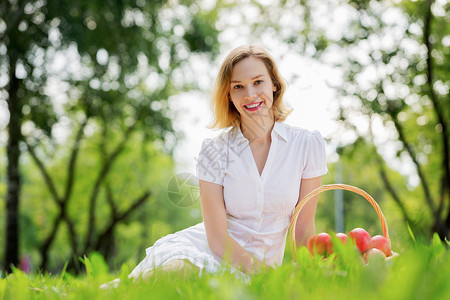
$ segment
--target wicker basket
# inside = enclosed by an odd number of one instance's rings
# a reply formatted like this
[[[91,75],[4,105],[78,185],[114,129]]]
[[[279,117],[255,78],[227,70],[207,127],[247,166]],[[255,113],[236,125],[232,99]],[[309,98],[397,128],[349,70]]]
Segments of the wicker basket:
[[[380,220],[383,232],[383,236],[390,242],[387,223],[385,218],[379,206],[375,200],[367,193],[363,190],[353,186],[342,184],[331,184],[329,185],[323,185],[316,189],[311,192],[302,199],[297,205],[294,210],[292,218],[289,229],[290,235],[290,243],[293,259],[295,260],[297,248],[295,241],[295,229],[298,216],[303,208],[307,203],[310,200],[315,196],[325,191],[340,189],[354,192],[364,197],[372,205],[376,212]],[[392,251],[391,255],[395,253]]]

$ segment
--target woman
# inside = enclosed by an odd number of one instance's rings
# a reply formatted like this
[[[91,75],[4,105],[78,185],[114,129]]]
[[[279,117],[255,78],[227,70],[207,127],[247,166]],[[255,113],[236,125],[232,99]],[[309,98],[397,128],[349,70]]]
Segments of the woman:
[[[288,226],[295,206],[301,198],[321,184],[321,176],[327,173],[325,153],[323,140],[319,133],[292,127],[282,123],[290,112],[283,104],[285,85],[271,56],[263,49],[257,46],[242,46],[233,50],[226,58],[219,72],[213,96],[215,121],[212,127],[230,129],[215,138],[204,140],[198,159],[197,172],[199,183],[203,222],[162,238],[146,251],[147,257],[131,272],[130,277],[148,276],[156,268],[184,270],[190,268],[216,273],[225,262],[246,273],[253,273],[264,265],[273,267],[282,263]],[[298,245],[304,245],[315,232],[314,220],[317,198],[309,202],[299,216],[296,229],[296,240]]]

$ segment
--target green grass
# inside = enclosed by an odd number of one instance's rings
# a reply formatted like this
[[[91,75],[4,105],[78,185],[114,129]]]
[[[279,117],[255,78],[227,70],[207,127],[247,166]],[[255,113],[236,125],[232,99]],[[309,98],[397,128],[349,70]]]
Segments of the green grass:
[[[366,264],[362,263],[359,255],[349,246],[340,246],[332,256],[325,260],[320,257],[311,257],[304,247],[297,252],[298,263],[289,262],[276,269],[269,269],[252,276],[249,281],[243,280],[227,272],[217,275],[206,274],[200,277],[194,274],[184,277],[176,274],[158,273],[147,281],[134,282],[128,279],[129,268],[124,264],[119,274],[110,274],[101,256],[94,254],[84,260],[86,275],[75,277],[63,271],[60,275],[38,274],[25,274],[17,269],[6,278],[0,279],[0,299],[146,299],[171,299],[175,298],[190,299],[297,299],[383,299],[450,299],[450,256],[447,247],[435,237],[431,245],[415,244],[392,260],[387,262],[376,256]],[[100,290],[99,285],[117,277],[123,278],[121,283],[116,289]]]

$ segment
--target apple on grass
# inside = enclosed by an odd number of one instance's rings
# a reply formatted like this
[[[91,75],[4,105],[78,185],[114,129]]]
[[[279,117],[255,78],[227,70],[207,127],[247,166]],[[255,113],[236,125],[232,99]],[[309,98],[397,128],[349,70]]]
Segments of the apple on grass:
[[[348,236],[353,242],[359,250],[362,255],[365,251],[366,251],[371,248],[372,244],[371,238],[369,233],[365,230],[361,228],[355,228],[349,232]]]
[[[377,235],[373,237],[372,236],[371,243],[372,248],[375,248],[383,252],[387,258],[388,257],[391,256],[391,246],[389,240],[385,238],[386,237],[379,235]]]

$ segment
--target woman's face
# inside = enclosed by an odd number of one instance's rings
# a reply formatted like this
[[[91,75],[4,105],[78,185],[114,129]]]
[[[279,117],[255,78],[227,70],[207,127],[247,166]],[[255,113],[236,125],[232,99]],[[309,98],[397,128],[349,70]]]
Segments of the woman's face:
[[[253,119],[257,116],[258,118],[265,117],[272,119],[273,115],[271,108],[273,101],[273,93],[276,89],[271,79],[271,77],[264,63],[261,59],[253,57],[247,57],[236,64],[233,69],[231,76],[230,91],[229,90],[231,100],[240,114],[243,121],[247,119]]]

